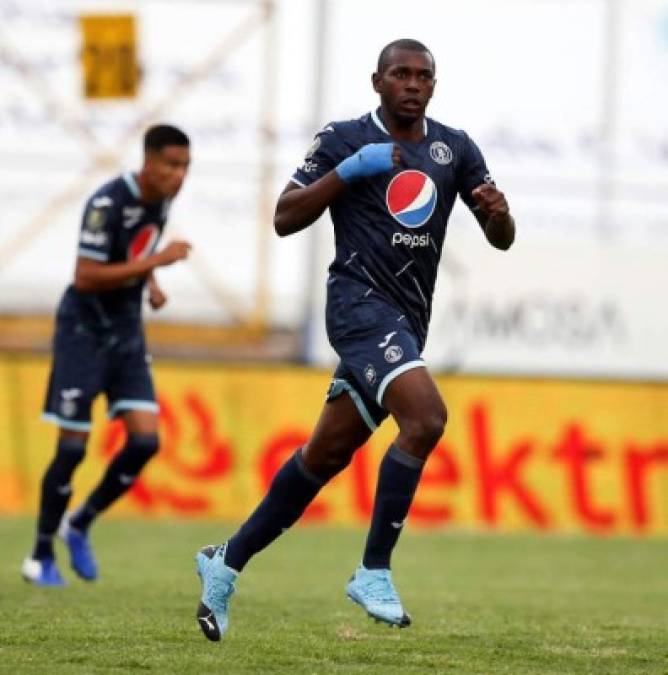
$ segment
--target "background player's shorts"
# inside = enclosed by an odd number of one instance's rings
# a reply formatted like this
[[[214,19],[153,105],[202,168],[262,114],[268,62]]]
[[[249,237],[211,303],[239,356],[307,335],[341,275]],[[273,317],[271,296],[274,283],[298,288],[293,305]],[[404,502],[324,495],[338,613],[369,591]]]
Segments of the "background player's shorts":
[[[424,367],[419,342],[407,319],[393,306],[372,292],[367,295],[360,294],[358,285],[351,286],[347,280],[344,287],[358,292],[346,293],[330,288],[327,310],[327,329],[330,342],[341,360],[335,372],[327,396],[328,402],[347,391],[370,429],[374,430],[388,415],[382,404],[384,394],[389,384],[403,372],[418,367]]]
[[[157,413],[158,409],[141,326],[109,329],[89,325],[72,316],[57,316],[53,346],[53,361],[46,398],[43,417],[67,430],[88,431],[91,427],[91,409],[93,401],[98,394],[104,392],[107,398],[109,418],[128,410],[147,410]]]

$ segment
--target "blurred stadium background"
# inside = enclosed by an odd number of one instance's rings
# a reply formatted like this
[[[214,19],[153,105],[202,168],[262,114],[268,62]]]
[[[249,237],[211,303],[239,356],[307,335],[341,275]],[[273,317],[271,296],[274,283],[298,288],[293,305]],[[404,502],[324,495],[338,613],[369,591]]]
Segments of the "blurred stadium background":
[[[428,466],[412,515],[414,533],[423,528],[668,536],[668,319],[664,295],[668,282],[668,7],[666,0],[503,0],[372,2],[345,0],[0,0],[0,515],[34,514],[41,473],[51,453],[56,432],[39,420],[54,308],[72,273],[81,208],[85,197],[106,178],[139,165],[142,132],[151,122],[167,121],[185,128],[193,142],[193,167],[173,210],[166,237],[185,237],[195,245],[190,261],[157,273],[171,300],[162,312],[146,317],[161,405],[163,451],[114,513],[123,516],[202,517],[237,522],[258,499],[283,457],[306,438],[320,408],[334,359],[324,333],[324,280],[334,245],[327,217],[304,233],[279,241],[270,225],[275,199],[308,148],[313,134],[330,120],[357,116],[377,104],[369,82],[380,47],[394,38],[412,36],[428,44],[436,57],[438,85],[429,116],[469,132],[482,148],[497,184],[506,192],[518,225],[517,245],[506,255],[487,248],[473,219],[460,204],[451,219],[426,357],[450,408],[450,427]],[[362,526],[369,518],[377,464],[394,431],[388,422],[345,474],[332,483],[304,517],[311,523]],[[76,476],[75,494],[82,495],[120,444],[120,429],[106,422],[100,401],[87,461]]]

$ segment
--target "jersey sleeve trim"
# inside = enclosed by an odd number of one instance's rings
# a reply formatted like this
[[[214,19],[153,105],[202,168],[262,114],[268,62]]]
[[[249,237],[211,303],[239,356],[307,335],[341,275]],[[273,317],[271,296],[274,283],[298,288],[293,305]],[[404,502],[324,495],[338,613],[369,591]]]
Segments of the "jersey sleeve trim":
[[[128,187],[133,196],[137,199],[141,199],[141,193],[137,182],[132,173],[128,172],[122,175],[123,179]]]
[[[370,114],[373,121],[376,126],[384,133],[389,136],[390,134],[381,120],[378,114],[377,110],[373,110]]]
[[[292,183],[294,183],[300,187],[303,188],[307,187],[308,186],[304,183],[293,177],[290,179]]]
[[[108,254],[93,250],[82,247],[78,247],[78,256],[95,260],[101,262],[107,262],[109,258]]]
[[[373,122],[382,132],[389,136],[391,135],[380,118],[378,114],[378,110],[373,110],[370,114]],[[423,119],[423,131],[425,138],[428,134],[429,129],[428,124],[426,117],[425,116]]]

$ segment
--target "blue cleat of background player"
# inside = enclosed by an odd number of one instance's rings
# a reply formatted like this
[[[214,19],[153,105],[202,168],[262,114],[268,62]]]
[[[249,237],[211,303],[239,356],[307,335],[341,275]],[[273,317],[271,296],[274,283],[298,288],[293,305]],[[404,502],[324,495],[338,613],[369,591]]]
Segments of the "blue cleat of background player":
[[[225,565],[224,558],[226,545],[204,547],[196,554],[197,572],[202,582],[202,593],[196,616],[200,627],[205,636],[212,641],[219,641],[226,632],[228,627],[228,607],[230,599],[235,590],[234,582],[239,574]]]
[[[89,539],[88,532],[83,532],[71,527],[68,517],[64,517],[58,532],[60,537],[69,549],[71,566],[78,576],[87,581],[93,581],[97,579],[98,575],[98,566]]]
[[[36,586],[51,587],[65,587],[66,583],[59,571],[54,558],[46,558],[38,560],[29,557],[24,560],[21,571],[24,580]]]
[[[364,608],[369,616],[379,621],[384,622],[391,626],[406,627],[411,624],[411,616],[405,612],[391,578],[391,573],[389,569],[367,569],[361,564],[353,574],[347,586],[347,594],[350,599]]]

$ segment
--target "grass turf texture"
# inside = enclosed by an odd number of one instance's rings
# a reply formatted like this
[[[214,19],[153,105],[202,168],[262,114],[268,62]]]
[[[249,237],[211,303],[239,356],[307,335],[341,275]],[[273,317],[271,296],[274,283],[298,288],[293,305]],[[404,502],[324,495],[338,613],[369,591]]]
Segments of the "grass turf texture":
[[[101,568],[101,580],[90,585],[74,577],[61,544],[58,549],[61,567],[71,585],[65,589],[37,589],[20,580],[19,565],[30,544],[33,522],[27,519],[0,519],[0,672],[61,674],[145,672],[166,673],[472,673],[491,674],[668,673],[668,541],[539,536],[404,533],[395,559],[395,581],[414,624],[401,631],[372,623],[360,608],[345,599],[344,586],[361,553],[364,532],[333,529],[297,528],[251,562],[241,578],[232,605],[230,633],[219,643],[208,643],[199,631],[194,616],[200,589],[192,561],[197,548],[230,533],[214,523],[104,520],[92,533]]]

